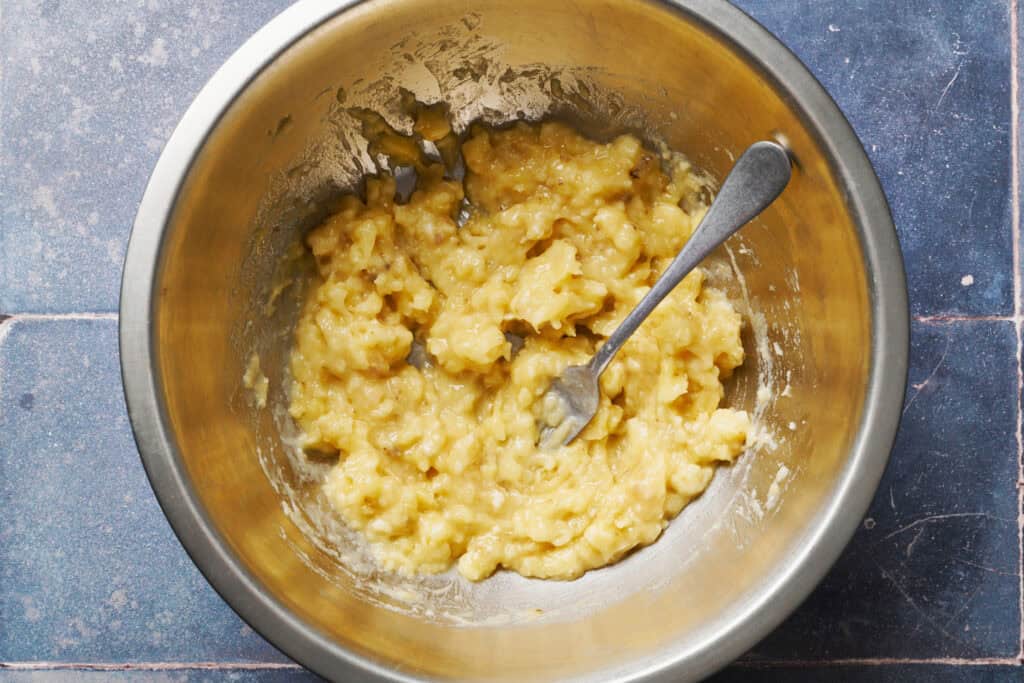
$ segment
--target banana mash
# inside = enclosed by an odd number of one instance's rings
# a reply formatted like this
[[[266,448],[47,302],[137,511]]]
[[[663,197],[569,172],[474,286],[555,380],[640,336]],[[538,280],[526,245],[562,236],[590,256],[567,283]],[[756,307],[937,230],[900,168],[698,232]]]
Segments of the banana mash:
[[[705,181],[680,158],[666,162],[628,134],[605,144],[589,141],[564,124],[518,124],[505,130],[474,127],[462,148],[467,173],[463,183],[447,179],[443,165],[425,165],[409,201],[396,204],[394,179],[387,175],[367,180],[365,202],[351,195],[307,239],[320,275],[305,304],[291,358],[291,413],[302,429],[304,448],[339,455],[323,486],[326,497],[347,522],[367,537],[382,567],[406,573],[437,573],[456,565],[463,576],[480,581],[501,566],[531,577],[570,579],[613,562],[632,549],[655,541],[673,516],[707,487],[717,464],[732,461],[744,449],[749,423],[747,413],[721,407],[722,379],[743,361],[740,317],[720,291],[702,286],[702,272],[692,272],[628,341],[601,379],[601,409],[570,446],[542,452],[537,446],[541,398],[552,379],[568,365],[584,363],[640,299],[685,242],[703,214]],[[455,223],[465,195],[473,210],[463,228]]]

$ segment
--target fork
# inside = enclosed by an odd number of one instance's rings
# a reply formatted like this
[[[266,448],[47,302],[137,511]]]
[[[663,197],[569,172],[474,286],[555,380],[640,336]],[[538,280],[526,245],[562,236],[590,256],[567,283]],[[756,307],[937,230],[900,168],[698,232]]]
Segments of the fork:
[[[569,444],[581,433],[597,412],[600,400],[599,378],[623,345],[662,300],[717,247],[771,204],[785,188],[791,176],[791,157],[783,146],[773,141],[759,141],[750,146],[740,157],[723,183],[720,191],[693,234],[658,280],[586,364],[569,366],[552,381],[542,398],[539,446],[543,449]]]

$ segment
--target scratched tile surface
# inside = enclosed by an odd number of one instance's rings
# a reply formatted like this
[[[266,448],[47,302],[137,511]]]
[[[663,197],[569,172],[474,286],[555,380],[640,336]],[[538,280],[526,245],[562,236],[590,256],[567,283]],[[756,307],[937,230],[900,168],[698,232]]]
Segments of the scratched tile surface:
[[[891,462],[865,520],[844,555],[810,599],[780,628],[746,656],[753,660],[814,660],[890,657],[933,658],[1010,657],[1018,654],[1020,626],[1017,529],[1016,388],[1015,333],[1011,322],[976,322],[949,324],[913,324],[909,394]]]
[[[0,349],[0,469],[0,662],[19,661],[288,661],[249,629],[217,596],[190,562],[164,519],[145,478],[130,432],[120,386],[115,320],[6,322],[8,332]]]
[[[0,330],[0,681],[313,681],[315,677],[294,667],[241,622],[207,585],[174,539],[145,481],[125,417],[116,357],[116,320],[14,319]],[[915,322],[906,411],[896,449],[876,500],[849,548],[819,589],[785,624],[714,681],[1021,681],[1020,667],[884,663],[903,659],[1015,661],[1020,645],[1016,488],[1017,350],[1012,321]],[[290,2],[283,0],[152,1],[98,6],[81,0],[27,0],[3,3],[0,13],[0,314],[115,312],[122,256],[137,203],[158,152],[195,93],[237,45]],[[787,42],[831,92],[861,137],[890,199],[907,262],[912,309],[916,316],[1004,317],[1013,313],[1009,0],[974,0],[967,12],[957,0],[851,0],[847,2],[738,0],[738,4]],[[93,671],[41,663],[123,663],[130,671]]]
[[[830,92],[857,131],[881,179],[891,205],[906,260],[912,312],[923,316],[951,313],[975,315],[1010,314],[1013,310],[1010,168],[1010,69],[1009,2],[1005,0],[972,0],[968,7],[954,0],[856,0],[840,2],[813,0],[738,0],[738,4],[786,43],[806,64]]]

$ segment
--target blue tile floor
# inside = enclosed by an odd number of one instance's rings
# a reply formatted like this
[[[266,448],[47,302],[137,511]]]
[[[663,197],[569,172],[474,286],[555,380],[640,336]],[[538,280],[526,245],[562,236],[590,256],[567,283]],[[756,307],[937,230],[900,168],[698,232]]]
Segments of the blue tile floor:
[[[84,0],[4,2],[0,36],[0,317],[0,437],[0,681],[302,681],[315,679],[255,635],[204,582],[172,535],[145,480],[127,424],[116,355],[117,293],[124,248],[141,190],[164,141],[197,90],[235,47],[289,2],[285,0],[120,3],[103,12]],[[968,13],[958,0],[739,0],[740,5],[790,46],[833,94],[864,141],[890,199],[906,258],[913,316],[910,381],[900,435],[880,491],[848,550],[812,597],[779,629],[714,681],[1005,681],[1021,679],[1020,443],[1021,292],[1017,249],[1015,121],[1017,2],[973,0]]]

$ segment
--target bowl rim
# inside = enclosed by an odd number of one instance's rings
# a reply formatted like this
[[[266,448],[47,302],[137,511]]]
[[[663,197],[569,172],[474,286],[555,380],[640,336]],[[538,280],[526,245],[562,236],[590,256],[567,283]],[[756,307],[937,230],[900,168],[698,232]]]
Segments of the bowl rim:
[[[738,616],[693,648],[671,652],[646,668],[617,676],[619,681],[694,681],[727,665],[767,635],[805,599],[833,565],[855,531],[874,496],[893,446],[906,386],[909,349],[909,311],[903,259],[889,207],[877,177],[855,132],[828,93],[795,55],[761,25],[738,8],[718,0],[636,0],[658,6],[701,24],[750,58],[803,115],[825,149],[847,190],[867,268],[872,316],[872,355],[861,423],[831,500],[806,533],[806,540]],[[223,115],[249,84],[286,50],[316,28],[349,9],[373,0],[299,0],[256,32],[217,70],[186,111],[167,143],[149,179],[130,235],[122,278],[119,323],[119,340],[123,386],[131,425],[144,468],[162,510],[184,548],[209,583],[243,620],[284,653],[322,676],[349,681],[365,680],[412,681],[423,679],[390,668],[342,647],[289,611],[250,574],[217,531],[191,487],[173,439],[157,375],[153,318],[153,291],[165,231],[183,183],[195,159]]]

